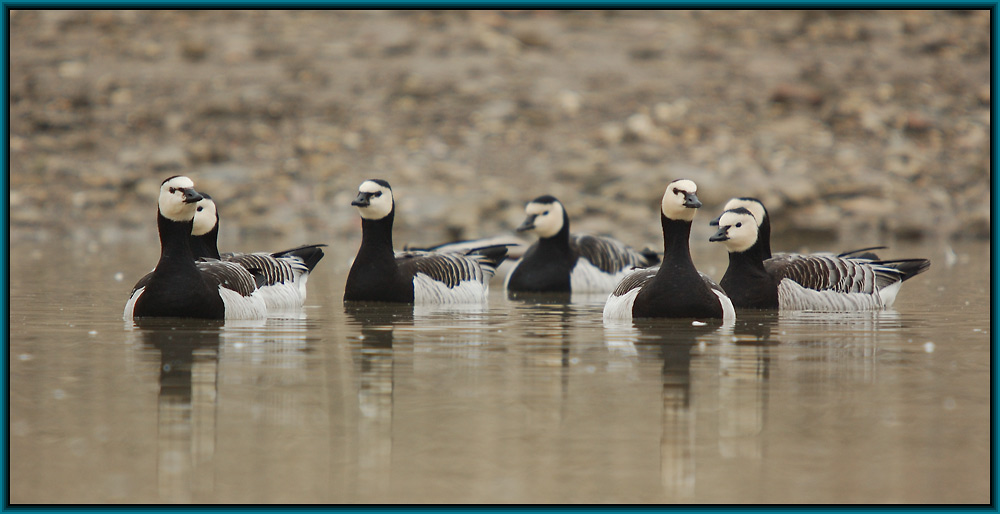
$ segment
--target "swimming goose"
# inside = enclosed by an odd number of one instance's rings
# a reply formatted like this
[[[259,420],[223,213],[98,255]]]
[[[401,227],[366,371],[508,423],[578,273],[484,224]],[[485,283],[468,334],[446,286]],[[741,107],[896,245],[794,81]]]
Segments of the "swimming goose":
[[[192,253],[196,259],[205,258],[217,259],[241,265],[256,277],[261,295],[269,312],[301,308],[306,298],[306,285],[310,274],[324,255],[321,249],[325,244],[306,245],[274,253],[259,252],[249,253],[219,253],[217,244],[219,232],[219,218],[217,206],[212,198],[206,193],[201,193],[203,199],[198,201],[191,238]]]
[[[765,259],[766,238],[758,229],[758,220],[752,211],[742,206],[725,211],[719,219],[717,233],[710,237],[710,241],[723,243],[729,251],[729,265],[721,283],[736,307],[755,309],[838,311],[880,310],[891,307],[903,281],[927,270],[930,264],[927,259],[878,260],[844,254],[779,254]]]
[[[161,247],[161,254],[155,269],[136,283],[124,310],[123,317],[127,320],[140,317],[183,317],[217,319],[261,319],[266,317],[266,307],[257,290],[255,279],[247,270],[236,264],[212,259],[196,262],[191,250],[190,241],[197,202],[203,198],[194,188],[194,183],[185,176],[174,176],[164,181],[161,185],[158,201],[157,225]]]
[[[505,257],[507,250],[503,245],[470,250],[466,253],[410,252],[394,253],[392,243],[392,230],[395,211],[391,187],[387,181],[373,178],[362,183],[352,205],[357,207],[362,219],[362,242],[347,278],[344,301],[375,301],[424,304],[484,303],[487,299],[489,280]]]
[[[634,270],[625,276],[608,298],[603,313],[604,320],[663,317],[668,318],[721,318],[727,320],[735,318],[735,311],[731,302],[720,286],[695,268],[690,255],[689,240],[692,221],[697,209],[702,205],[696,194],[697,186],[692,180],[678,179],[669,184],[661,202],[661,223],[664,240],[664,253],[662,265]]]
[[[659,263],[659,257],[652,251],[641,253],[612,238],[599,236],[570,233],[568,216],[562,204],[554,196],[546,195],[534,199],[526,205],[527,218],[516,230],[520,232],[532,232],[539,236],[539,240],[528,248],[520,260],[507,276],[505,286],[508,291],[519,292],[554,292],[607,293],[614,289],[624,275],[633,268],[643,268]]]
[[[771,225],[768,212],[760,200],[752,197],[737,197],[729,200],[723,208],[723,212],[741,207],[747,209],[755,218],[758,228],[762,254],[765,260],[774,257],[770,244]],[[858,249],[837,254],[829,252],[821,252],[817,254],[828,255],[836,255],[840,257],[854,257],[878,260],[879,258],[873,251],[887,248],[883,246],[878,246]],[[710,221],[710,226],[718,226],[721,215]],[[776,255],[793,255],[786,252],[780,252]]]

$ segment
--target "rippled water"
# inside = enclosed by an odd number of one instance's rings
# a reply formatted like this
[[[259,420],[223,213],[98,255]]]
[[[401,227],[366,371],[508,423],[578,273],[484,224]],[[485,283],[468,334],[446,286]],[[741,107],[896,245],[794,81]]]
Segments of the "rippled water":
[[[156,262],[157,248],[15,243],[11,257],[10,436],[10,498],[12,502],[152,503],[539,502],[771,503],[790,502],[990,502],[991,337],[989,247],[984,243],[955,244],[952,256],[936,244],[895,244],[888,256],[932,258],[932,270],[905,284],[894,311],[838,315],[805,313],[744,315],[729,327],[666,321],[604,326],[601,297],[507,299],[497,279],[488,308],[449,309],[370,306],[345,309],[340,297],[353,248],[332,248],[310,282],[310,298],[302,315],[259,322],[155,322],[134,326],[119,319],[130,285]],[[708,250],[694,260],[718,280],[726,258]]]

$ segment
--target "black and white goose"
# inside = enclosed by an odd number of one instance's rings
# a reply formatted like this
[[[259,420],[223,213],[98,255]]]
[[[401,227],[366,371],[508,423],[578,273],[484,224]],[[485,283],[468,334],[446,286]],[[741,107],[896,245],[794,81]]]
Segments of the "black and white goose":
[[[771,227],[769,213],[760,200],[752,197],[737,197],[729,200],[723,208],[723,212],[741,207],[746,209],[755,217],[759,234],[758,238],[761,245],[761,254],[765,260],[773,257],[770,243]],[[836,255],[840,257],[856,257],[877,260],[880,258],[872,251],[886,248],[882,246],[878,246],[853,250]],[[718,226],[722,214],[709,222],[711,226]],[[822,255],[835,255],[823,251]],[[776,255],[793,255],[789,253],[780,253]]]
[[[391,187],[387,181],[373,178],[362,183],[352,205],[357,207],[362,219],[362,242],[346,280],[344,301],[374,301],[425,304],[461,304],[486,302],[489,282],[499,264],[504,260],[507,250],[503,245],[470,250],[466,254],[427,252],[393,252],[392,231],[395,212]]]
[[[659,257],[652,251],[641,253],[612,238],[592,235],[571,234],[568,216],[562,204],[554,196],[546,195],[534,199],[526,205],[526,219],[516,230],[520,232],[532,232],[540,238],[525,251],[524,255],[507,276],[505,286],[510,292],[552,292],[607,293],[613,290],[627,272],[634,268],[643,268],[659,263]]]
[[[692,221],[698,208],[702,205],[696,194],[697,186],[692,180],[678,179],[669,184],[661,202],[661,223],[664,240],[663,262],[658,266],[634,270],[625,276],[610,295],[604,307],[603,316],[605,320],[626,320],[636,318],[721,318],[725,320],[735,319],[734,307],[722,288],[709,277],[696,269],[690,255],[689,240]]]
[[[255,278],[245,269],[237,264],[216,260],[195,261],[190,243],[197,202],[203,198],[194,188],[194,183],[185,176],[174,176],[162,182],[159,195],[157,221],[161,250],[161,254],[155,269],[144,277],[134,286],[122,315],[126,320],[143,317],[180,317],[218,319],[263,319],[267,316],[266,306],[257,289]]]
[[[201,193],[203,199],[198,202],[191,238],[192,253],[196,259],[207,258],[240,264],[256,277],[260,293],[269,312],[297,309],[301,308],[306,298],[306,285],[310,274],[324,255],[322,250],[323,244],[306,245],[274,253],[259,252],[249,253],[220,253],[218,249],[219,218],[217,205],[209,195]]]
[[[892,306],[903,281],[927,270],[930,264],[927,259],[878,260],[848,255],[818,254],[778,254],[765,259],[768,240],[760,230],[754,212],[744,207],[726,210],[719,218],[717,234],[711,236],[710,241],[723,243],[729,251],[729,264],[721,284],[737,308],[794,310],[843,311],[880,310]]]

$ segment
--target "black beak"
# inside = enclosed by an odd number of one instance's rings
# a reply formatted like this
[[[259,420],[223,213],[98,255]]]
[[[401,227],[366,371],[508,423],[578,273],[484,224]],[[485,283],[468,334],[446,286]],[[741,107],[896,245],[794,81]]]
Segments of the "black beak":
[[[371,193],[359,192],[358,195],[351,203],[352,206],[363,207],[367,207],[370,205],[370,201]]]
[[[534,222],[537,216],[538,215],[528,215],[522,224],[516,228],[516,232],[522,232],[530,230],[535,228]]]
[[[180,190],[182,190],[184,194],[184,203],[195,203],[202,200],[204,198],[202,195],[192,188],[185,188]]]
[[[689,208],[699,208],[703,205],[697,197],[695,193],[690,193],[684,192],[685,198],[684,207]]]
[[[715,234],[709,238],[709,242],[716,242],[725,241],[729,239],[728,234],[728,227],[720,227],[716,234]]]
[[[721,214],[709,222],[709,225],[712,226],[718,226],[722,216]]]

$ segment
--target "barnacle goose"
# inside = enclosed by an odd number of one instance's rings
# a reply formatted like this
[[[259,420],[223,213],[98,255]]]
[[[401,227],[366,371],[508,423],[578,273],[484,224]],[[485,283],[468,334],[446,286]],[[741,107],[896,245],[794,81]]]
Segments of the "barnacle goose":
[[[702,205],[696,194],[697,186],[692,180],[678,179],[669,184],[661,202],[661,223],[664,240],[663,262],[658,266],[633,270],[624,277],[607,299],[603,313],[604,320],[626,320],[636,318],[721,318],[725,320],[735,319],[735,312],[732,303],[718,284],[695,268],[690,255],[689,240],[692,221],[698,208]]]
[[[751,197],[737,197],[729,200],[723,208],[723,212],[741,207],[747,209],[755,218],[758,228],[762,255],[765,260],[773,257],[770,242],[771,227],[769,215],[767,210],[759,199]],[[858,249],[838,254],[841,257],[857,257],[876,260],[880,258],[872,251],[886,248],[883,246]],[[718,226],[721,215],[710,221],[710,226]],[[777,255],[790,255],[784,253],[780,253]]]
[[[162,182],[159,195],[157,221],[161,250],[161,254],[155,269],[138,281],[131,292],[123,313],[124,320],[142,317],[181,317],[219,319],[259,319],[267,317],[266,306],[257,289],[255,278],[245,269],[237,264],[211,259],[196,262],[190,246],[190,241],[197,202],[203,198],[194,188],[194,183],[185,176],[174,176]]]
[[[217,259],[238,264],[247,269],[257,280],[260,292],[269,312],[301,308],[306,298],[306,285],[310,274],[324,255],[321,247],[325,244],[306,245],[274,253],[257,252],[251,253],[219,253],[217,244],[219,232],[219,218],[217,205],[207,193],[201,193],[203,199],[198,201],[191,238],[192,253],[196,259],[206,258]]]
[[[540,292],[609,293],[628,271],[634,268],[643,268],[659,263],[659,258],[655,252],[649,251],[641,253],[612,238],[592,235],[571,234],[568,216],[562,204],[553,196],[545,195],[534,199],[525,206],[527,218],[516,230],[520,232],[532,232],[539,236],[539,240],[528,248],[520,260],[506,277],[505,288],[510,292]]]
[[[839,255],[827,254],[777,254],[770,258],[765,258],[767,243],[765,234],[760,231],[755,213],[743,206],[725,211],[719,218],[717,233],[710,237],[710,241],[723,243],[729,251],[729,265],[721,283],[736,307],[755,309],[838,311],[880,310],[891,307],[903,281],[927,270],[931,262],[926,259],[879,260],[862,257],[868,253],[863,251]]]
[[[392,231],[395,212],[391,186],[381,178],[363,181],[352,205],[357,207],[362,219],[362,242],[346,280],[344,301],[376,301],[421,304],[445,304],[482,303],[487,300],[489,279],[494,275],[497,266],[504,260],[507,250],[503,245],[471,250],[466,253],[412,252],[393,253]]]

